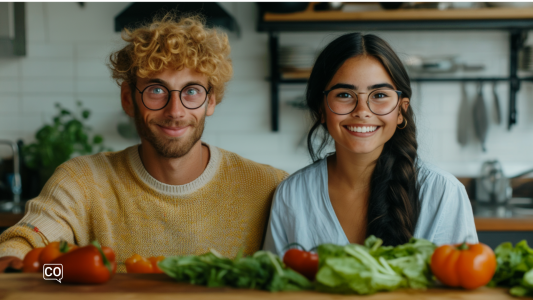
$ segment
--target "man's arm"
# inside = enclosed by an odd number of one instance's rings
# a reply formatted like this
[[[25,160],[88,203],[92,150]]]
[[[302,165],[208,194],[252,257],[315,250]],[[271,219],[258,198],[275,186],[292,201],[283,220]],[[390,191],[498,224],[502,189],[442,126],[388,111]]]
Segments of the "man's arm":
[[[87,211],[83,201],[86,197],[83,186],[78,183],[79,177],[73,175],[74,172],[69,171],[68,166],[62,165],[56,170],[43,189],[38,197],[32,200],[27,203],[25,216],[15,225],[11,227],[0,235],[0,257],[16,257],[22,260],[27,252],[36,247],[42,247],[53,241],[64,240],[70,243],[75,243],[75,237],[76,233],[85,232]]]

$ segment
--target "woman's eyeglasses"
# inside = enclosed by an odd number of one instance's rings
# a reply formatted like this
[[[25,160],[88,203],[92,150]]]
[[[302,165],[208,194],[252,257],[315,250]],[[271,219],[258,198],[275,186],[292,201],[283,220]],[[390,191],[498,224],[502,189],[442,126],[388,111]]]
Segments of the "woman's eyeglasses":
[[[336,88],[329,90],[323,91],[329,108],[333,113],[341,115],[349,114],[355,110],[359,101],[359,97],[355,91],[345,88]],[[377,115],[386,115],[390,113],[395,109],[399,102],[402,93],[403,92],[391,89],[377,89],[369,92],[367,99],[367,104],[371,112]]]

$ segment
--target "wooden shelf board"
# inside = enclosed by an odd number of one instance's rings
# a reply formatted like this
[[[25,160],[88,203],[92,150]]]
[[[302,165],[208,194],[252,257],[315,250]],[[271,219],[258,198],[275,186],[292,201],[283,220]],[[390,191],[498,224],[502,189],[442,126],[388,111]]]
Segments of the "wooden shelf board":
[[[14,225],[19,221],[21,220],[24,215],[24,214],[1,213],[0,213],[0,227],[9,227]]]
[[[325,11],[316,12],[311,10],[300,12],[284,14],[264,13],[263,22],[288,22],[311,21],[421,21],[468,20],[508,20],[533,19],[533,8],[484,8],[482,9],[451,9],[447,10],[429,9],[408,9],[386,10],[359,12]]]
[[[477,231],[533,231],[533,218],[487,218],[475,217],[475,223]]]

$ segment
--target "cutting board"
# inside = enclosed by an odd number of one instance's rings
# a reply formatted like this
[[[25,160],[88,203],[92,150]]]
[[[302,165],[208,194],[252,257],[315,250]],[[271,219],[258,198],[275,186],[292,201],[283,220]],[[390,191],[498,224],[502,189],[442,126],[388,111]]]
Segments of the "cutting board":
[[[483,300],[516,299],[510,296],[507,289],[496,289],[484,287],[473,291],[467,291],[458,289],[436,288],[423,291],[405,289],[392,292],[385,292],[367,296],[346,296],[313,292],[283,292],[273,293],[261,291],[226,288],[214,288],[178,283],[164,274],[117,274],[107,283],[100,285],[75,285],[43,280],[42,274],[0,274],[0,300],[62,300],[117,299],[139,300],[143,299],[156,300],[163,300],[190,299],[195,300],[212,299],[221,300],[262,299],[285,300],[308,299],[312,300],[341,299],[345,300],[352,299],[379,300],[390,299],[404,300],[423,299],[431,300],[444,299]]]

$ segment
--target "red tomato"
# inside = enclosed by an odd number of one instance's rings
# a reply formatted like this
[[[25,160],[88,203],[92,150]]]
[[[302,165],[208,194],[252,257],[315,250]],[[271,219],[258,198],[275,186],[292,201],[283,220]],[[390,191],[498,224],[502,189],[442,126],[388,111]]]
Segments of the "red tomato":
[[[314,280],[315,276],[318,271],[318,254],[297,249],[290,249],[284,253],[283,261],[287,266],[308,278],[310,280]]]
[[[152,267],[153,273],[165,273],[158,267],[157,263],[165,259],[165,256],[159,256],[157,257],[149,257],[148,260],[152,263]]]
[[[468,244],[464,243],[456,245],[444,245],[437,248],[434,252],[431,258],[431,269],[434,275],[444,284],[453,287],[462,287],[466,289],[474,289],[486,285],[492,278],[495,272],[497,265],[495,254],[490,247],[482,243],[474,244]]]
[[[39,261],[39,257],[44,248],[45,247],[41,247],[39,248],[35,248],[28,252],[25,256],[23,262],[23,272],[28,273],[36,273],[40,270],[41,266],[41,265]]]
[[[147,259],[137,254],[135,254],[127,259],[126,258],[125,264],[127,272],[128,273],[153,273],[153,267],[151,262]]]

